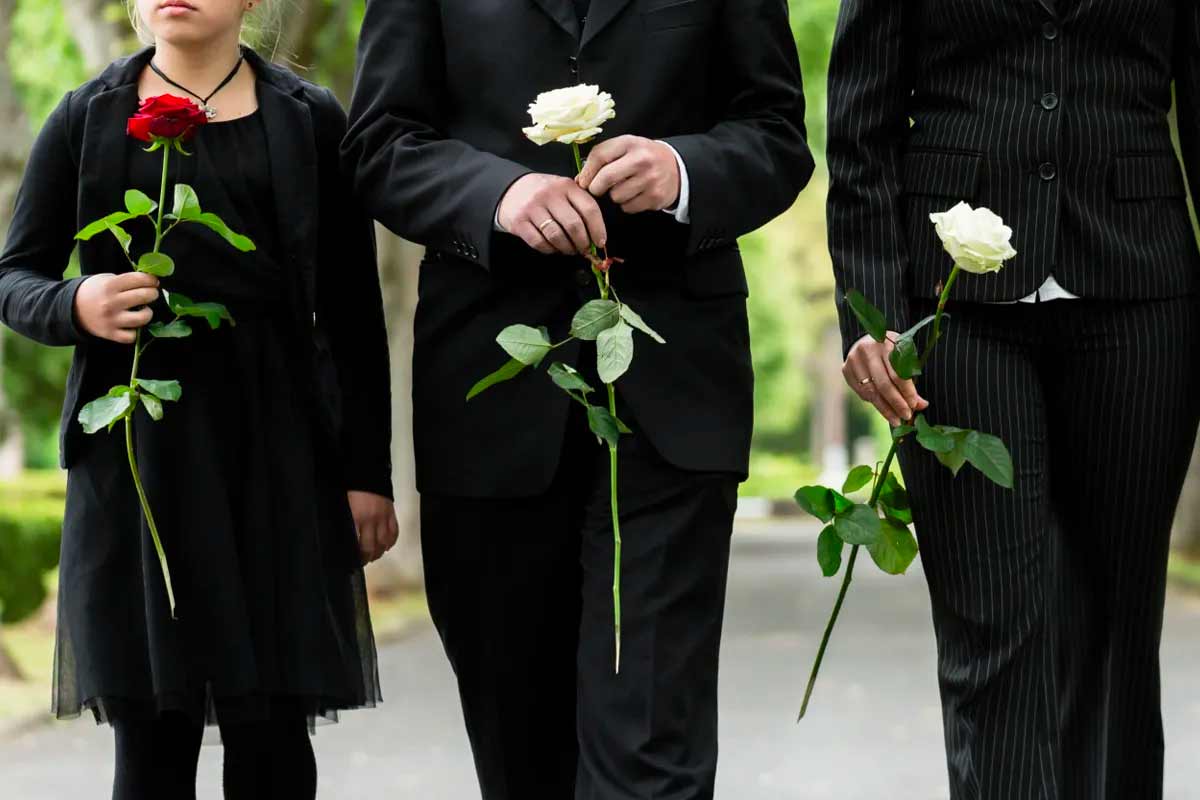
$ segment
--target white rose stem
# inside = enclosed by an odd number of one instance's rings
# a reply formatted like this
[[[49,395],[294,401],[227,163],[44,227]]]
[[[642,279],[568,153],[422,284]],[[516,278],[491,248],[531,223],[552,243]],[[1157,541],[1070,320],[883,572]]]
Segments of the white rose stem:
[[[617,444],[609,442],[610,464],[610,498],[614,541],[613,594],[615,652],[615,673],[619,674],[621,651],[621,556],[622,542],[620,532],[617,483]],[[597,280],[602,299],[608,300],[610,292],[609,276],[607,271],[602,273],[595,267],[595,260],[599,258],[596,246],[592,244],[590,249],[593,260],[592,269]],[[610,413],[615,420],[617,416],[614,385],[606,382]],[[572,148],[578,175],[583,169],[583,163],[578,143],[572,143]]]
[[[853,576],[855,564],[861,545],[853,545],[841,587],[822,639],[809,679],[797,721],[802,720],[807,712],[816,682],[832,633],[837,621]],[[932,326],[933,330],[926,344],[919,363],[923,367],[940,336],[940,326],[952,287],[960,271],[959,267],[955,265],[942,290]],[[884,483],[896,456],[901,438],[893,441],[881,468],[876,475],[868,504],[872,509],[876,509]]]
[[[131,373],[130,386],[134,391],[133,397],[134,405],[133,411],[125,418],[125,438],[127,455],[133,480],[160,564],[164,579],[172,619],[175,619],[175,600],[170,572],[166,556],[151,508],[142,482],[134,451],[132,426],[137,406],[136,383],[142,351],[142,329],[138,328],[135,336],[133,364]],[[163,165],[158,206],[158,214],[155,223],[155,241],[153,252],[158,253],[161,245],[163,213],[166,192],[169,158],[172,144],[168,142],[163,144]]]

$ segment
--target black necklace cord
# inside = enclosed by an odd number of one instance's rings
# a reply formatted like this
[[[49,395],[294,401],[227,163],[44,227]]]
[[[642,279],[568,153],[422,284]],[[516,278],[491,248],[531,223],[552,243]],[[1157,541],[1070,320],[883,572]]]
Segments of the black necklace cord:
[[[235,78],[239,72],[245,56],[240,54],[238,59],[230,73],[219,83],[215,89],[206,96],[202,96],[170,78],[151,60],[149,64],[150,69],[165,82],[172,86],[181,90],[195,98],[200,99],[202,108],[210,119],[216,117],[216,110],[209,106],[209,101]]]

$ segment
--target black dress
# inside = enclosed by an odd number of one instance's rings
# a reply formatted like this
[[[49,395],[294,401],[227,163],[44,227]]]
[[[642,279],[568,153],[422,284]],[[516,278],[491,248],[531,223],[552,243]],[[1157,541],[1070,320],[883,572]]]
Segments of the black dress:
[[[133,429],[141,472],[169,560],[177,601],[177,619],[171,620],[161,572],[130,476],[121,427],[91,436],[69,474],[61,569],[54,711],[61,719],[90,709],[99,721],[179,709],[209,723],[263,719],[281,704],[327,720],[343,709],[372,706],[380,699],[375,646],[352,518],[325,439],[320,435],[309,377],[287,310],[287,275],[274,256],[279,250],[275,202],[316,202],[315,198],[273,198],[266,135],[260,114],[205,126],[188,146],[194,156],[171,156],[170,183],[186,182],[196,189],[201,206],[254,240],[258,250],[242,254],[198,224],[182,224],[168,234],[161,249],[175,260],[176,272],[162,284],[195,300],[226,303],[237,323],[214,331],[195,319],[191,338],[156,340],[144,353],[140,377],[180,380],[184,394],[157,423],[139,409]],[[128,185],[158,197],[162,155],[130,152]],[[152,225],[143,219],[129,225],[135,255],[153,246]],[[110,385],[128,384],[131,349],[113,372]],[[162,303],[155,306],[156,319],[171,318]]]

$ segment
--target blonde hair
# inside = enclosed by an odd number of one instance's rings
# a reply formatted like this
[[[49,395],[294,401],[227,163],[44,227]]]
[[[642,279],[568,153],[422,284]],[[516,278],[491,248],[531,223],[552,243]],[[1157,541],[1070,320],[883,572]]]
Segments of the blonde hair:
[[[243,44],[273,54],[277,48],[282,34],[283,7],[286,0],[257,0],[254,8],[244,14],[241,32],[241,40]],[[126,0],[126,10],[131,25],[139,40],[145,45],[153,45],[155,41],[154,36],[139,13],[137,5],[138,0]]]

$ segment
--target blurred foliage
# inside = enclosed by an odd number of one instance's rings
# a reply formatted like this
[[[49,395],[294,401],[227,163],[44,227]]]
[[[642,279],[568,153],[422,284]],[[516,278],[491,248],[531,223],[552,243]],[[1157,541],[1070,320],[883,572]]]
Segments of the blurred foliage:
[[[65,490],[64,477],[58,472],[43,473],[31,472],[16,482],[0,483],[0,623],[14,623],[28,617],[40,607],[47,594],[46,577],[58,564]]]

